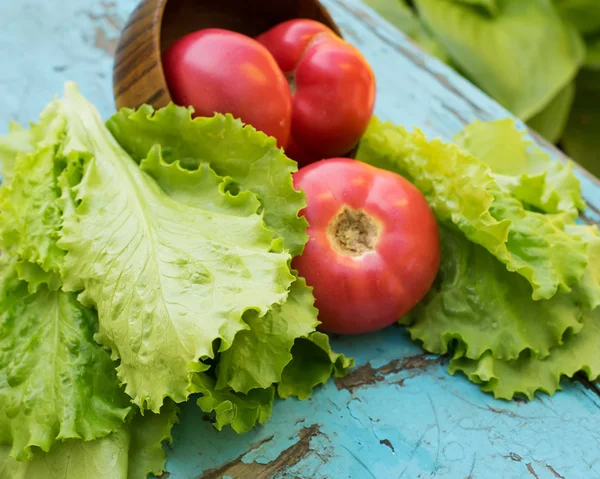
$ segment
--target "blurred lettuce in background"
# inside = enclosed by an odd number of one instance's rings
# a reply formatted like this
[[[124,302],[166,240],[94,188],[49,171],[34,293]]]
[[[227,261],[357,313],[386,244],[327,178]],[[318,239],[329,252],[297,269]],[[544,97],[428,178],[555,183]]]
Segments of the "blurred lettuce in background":
[[[600,178],[600,0],[363,0],[427,51],[446,63],[487,93],[551,142],[560,146],[567,154]]]

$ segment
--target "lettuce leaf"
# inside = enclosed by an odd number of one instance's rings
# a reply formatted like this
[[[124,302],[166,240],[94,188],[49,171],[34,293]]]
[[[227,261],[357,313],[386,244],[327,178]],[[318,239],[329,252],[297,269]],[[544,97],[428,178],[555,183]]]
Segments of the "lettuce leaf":
[[[65,127],[64,118],[57,114],[57,102],[52,102],[42,113],[40,123],[25,132],[18,130],[17,134],[27,135],[27,140],[20,146],[22,150],[11,165],[11,182],[5,182],[0,189],[0,244],[4,250],[20,257],[24,260],[38,264],[44,271],[58,273],[64,257],[64,252],[56,245],[59,235],[61,224],[60,190],[58,184],[58,178],[65,164],[58,157],[58,150]]]
[[[567,123],[574,99],[575,95],[575,86],[573,81],[558,92],[556,96],[539,112],[530,118],[527,122],[528,126],[540,134],[551,143],[556,144],[561,138]]]
[[[35,263],[31,263],[21,259],[15,262],[15,269],[19,279],[26,282],[30,293],[35,293],[41,285],[46,285],[50,291],[56,291],[62,287],[62,280],[58,272],[51,272],[45,271],[42,267]]]
[[[267,315],[260,317],[254,312],[250,312],[243,318],[251,329],[242,331],[237,334],[231,347],[220,355],[218,378],[216,386],[219,390],[230,386],[236,392],[248,393],[251,389],[260,388],[266,389],[281,380],[284,369],[292,360],[292,348],[297,338],[305,337],[314,331],[318,324],[317,311],[313,306],[315,300],[311,290],[303,278],[298,278],[291,286],[288,300],[283,305],[274,307]],[[311,363],[304,365],[309,372]]]
[[[600,308],[585,314],[583,318],[583,327],[579,334],[569,336],[562,345],[553,349],[548,357],[541,359],[533,353],[528,352],[517,359],[510,361],[495,359],[491,353],[487,352],[480,359],[476,360],[460,357],[451,359],[449,367],[451,374],[462,372],[472,381],[480,385],[483,391],[493,393],[497,399],[511,399],[516,395],[523,395],[532,400],[537,390],[552,395],[560,388],[560,381],[563,376],[572,377],[579,372],[584,372],[590,381],[596,380],[600,374],[600,356],[597,351],[600,340]]]
[[[571,216],[562,214],[549,215],[527,210],[508,188],[497,182],[491,170],[486,164],[454,145],[437,140],[428,141],[420,130],[410,133],[403,128],[374,119],[362,140],[357,155],[358,160],[401,174],[414,183],[425,196],[439,221],[446,224],[453,224],[461,230],[470,241],[481,245],[505,265],[509,271],[519,273],[531,283],[533,299],[549,299],[559,291],[567,292],[580,280],[587,265],[587,245],[578,238],[565,232],[564,226],[572,221]]]
[[[373,9],[387,21],[403,32],[410,38],[417,43],[426,51],[440,60],[445,63],[450,63],[451,61],[441,44],[437,41],[418,17],[412,8],[407,4],[407,0],[363,0],[367,5]]]
[[[171,444],[173,440],[171,433],[173,426],[179,423],[179,408],[173,401],[166,401],[161,409],[160,414],[146,413],[142,416],[138,414],[125,428],[130,434],[130,445],[128,453],[128,479],[145,479],[150,474],[158,476],[165,472],[166,456],[163,447],[164,443]]]
[[[587,54],[586,55],[585,67],[594,70],[600,70],[600,33],[586,39]]]
[[[442,45],[459,69],[485,91],[517,116],[525,120],[540,112],[563,88],[573,80],[585,58],[585,46],[580,35],[571,23],[562,19],[549,0],[506,0],[499,2],[440,0],[415,0],[419,16]],[[480,9],[466,3],[476,3]]]
[[[284,239],[285,248],[294,256],[301,253],[308,238],[306,232],[307,221],[298,215],[300,210],[306,206],[304,193],[294,190],[291,174],[297,170],[297,164],[286,157],[281,149],[277,148],[275,139],[269,137],[249,126],[245,126],[230,115],[217,115],[211,118],[190,118],[193,110],[171,105],[157,111],[146,105],[137,110],[123,109],[107,121],[107,127],[129,155],[139,162],[146,158],[151,148],[157,144],[161,145],[165,161],[169,163],[179,161],[184,168],[193,170],[203,163],[207,163],[218,175],[230,178],[234,186],[242,191],[249,190],[256,194],[264,208],[264,221],[268,228]]]
[[[97,328],[97,317],[94,311],[84,307],[77,302],[75,294],[49,290],[43,285],[31,294],[26,283],[18,279],[14,264],[4,261],[0,292],[0,444],[8,444],[10,455],[20,460],[30,460],[35,447],[47,452],[59,440],[78,438],[88,441],[105,436],[121,427],[129,411],[128,400],[119,383],[109,354],[92,339]]]
[[[315,332],[306,337],[297,339],[292,349],[293,360],[284,368],[281,380],[278,386],[278,394],[280,398],[296,397],[301,400],[308,399],[312,394],[313,389],[320,384],[325,384],[331,376],[342,377],[346,375],[349,369],[354,366],[354,360],[332,351],[327,334]]]
[[[462,3],[468,5],[479,7],[483,9],[483,11],[492,16],[494,16],[498,14],[500,10],[498,0],[453,0],[458,3]]]
[[[309,337],[318,324],[317,311],[314,307],[314,296],[303,278],[297,278],[292,285],[286,303],[276,306],[262,318],[256,311],[248,311],[243,318],[250,328],[238,332],[230,348],[222,351],[219,357],[217,380],[215,386],[210,385],[211,397],[210,404],[220,411],[219,400],[230,401],[219,396],[227,391],[243,394],[235,397],[253,396],[252,390],[257,388],[268,389],[281,380],[283,371],[292,360],[292,348],[298,338]],[[168,162],[164,159],[164,152],[171,147],[152,146],[147,158],[141,161],[140,168],[154,178],[164,191],[175,200],[186,205],[245,216],[253,212],[260,204],[253,190],[243,190],[232,196],[230,189],[234,182],[231,177],[222,178],[206,163],[200,163],[197,168],[190,171],[183,168],[180,161]],[[312,370],[313,358],[307,358],[305,363],[298,357],[295,362],[309,378],[310,386],[303,386],[303,394],[308,397],[315,386],[324,382],[333,374],[332,362],[336,363],[338,356],[332,353],[328,343],[323,348],[334,358],[324,355],[321,349],[317,350],[316,362],[321,366],[316,380],[306,372]],[[278,206],[272,202],[267,202],[263,205],[265,218],[271,209],[278,215]],[[215,195],[211,192],[218,188],[224,195]],[[235,425],[242,431],[245,427]],[[208,404],[209,400],[205,399],[203,404]],[[302,241],[302,237],[298,237],[296,241]],[[291,384],[283,387],[295,387]]]
[[[273,386],[263,389],[259,388],[251,390],[246,394],[232,391],[231,389],[217,389],[215,380],[207,374],[200,373],[194,375],[193,384],[193,390],[203,395],[196,401],[201,410],[207,413],[215,413],[214,427],[220,431],[226,426],[230,426],[239,434],[248,432],[257,424],[263,424],[270,418],[273,406],[275,389]]]
[[[439,274],[435,285],[425,298],[402,322],[412,325],[409,330],[413,339],[421,342],[427,351],[444,355],[454,346],[461,350],[461,355],[470,359],[477,359],[488,351],[496,359],[516,359],[524,350],[529,350],[541,359],[548,356],[553,348],[563,343],[565,336],[578,333],[582,327],[581,323],[584,312],[594,310],[600,306],[600,236],[596,227],[591,226],[569,225],[566,230],[587,245],[588,265],[581,280],[570,293],[560,293],[546,301],[533,301],[527,291],[527,285],[523,278],[507,271],[497,260],[481,247],[469,242],[462,234],[441,226],[442,260]]]
[[[559,13],[574,24],[581,33],[588,35],[600,31],[600,3],[596,0],[553,0],[558,9]]]
[[[489,122],[475,121],[469,125],[455,137],[455,143],[460,147],[489,166],[496,182],[516,198],[525,204],[547,213],[570,213],[576,216],[579,210],[583,210],[586,206],[582,193],[581,185],[573,173],[572,163],[565,164],[552,160],[549,155],[527,138],[526,133],[517,129],[514,120],[508,118]]]
[[[487,352],[499,359],[516,359],[525,350],[530,350],[540,357],[548,356],[552,347],[562,344],[565,334],[580,332],[583,308],[580,304],[583,292],[561,293],[546,301],[533,301],[525,279],[509,271],[486,250],[468,240],[460,233],[441,226],[442,262],[436,284],[421,303],[410,312],[408,319],[412,325],[409,331],[413,340],[420,341],[426,351],[445,355],[455,343],[467,358],[477,359]],[[596,301],[600,301],[600,294],[596,294]],[[587,304],[591,308],[596,304]]]
[[[598,132],[600,128],[600,71],[594,70],[583,70],[578,77],[576,83],[577,93],[571,114],[561,143],[566,153],[587,170],[600,178],[600,136]]]
[[[215,414],[214,426],[219,431],[230,425],[238,434],[248,432],[257,424],[263,424],[270,418],[275,397],[275,387],[280,398],[296,397],[301,400],[308,399],[316,386],[326,383],[332,375],[336,377],[346,376],[349,368],[354,366],[354,361],[332,351],[329,342],[328,336],[319,332],[312,332],[305,337],[297,338],[291,350],[291,360],[284,365],[283,372],[279,372],[280,366],[277,373],[281,377],[277,385],[264,385],[266,382],[253,375],[262,365],[267,374],[274,378],[273,367],[269,362],[263,349],[266,345],[258,348],[259,361],[265,359],[264,363],[257,366],[247,366],[243,373],[233,376],[232,384],[236,384],[236,379],[247,382],[241,384],[250,384],[256,382],[263,382],[263,386],[252,389],[246,392],[236,392],[227,384],[220,384],[206,372],[194,375],[193,391],[202,394],[197,403],[203,412]],[[302,294],[307,303],[311,300],[308,296],[309,291],[302,280],[298,280],[295,285],[297,299],[292,299],[288,307],[298,308],[302,303]],[[248,356],[242,358],[253,363],[257,361],[251,357],[252,352],[248,349]],[[239,355],[240,361],[235,363],[238,367],[245,367]],[[275,350],[274,355],[279,356],[281,352]]]
[[[2,184],[10,184],[12,180],[15,163],[20,155],[30,153],[34,150],[33,139],[30,130],[24,128],[19,124],[13,121],[9,125],[9,133],[0,138],[0,165],[2,173]]]
[[[4,185],[0,191],[0,216],[1,244],[4,249],[30,262],[40,265],[43,270],[59,272],[64,256],[64,251],[57,246],[61,223],[62,214],[59,201],[58,179],[55,173],[56,166],[54,160],[56,152],[54,146],[48,146],[26,156],[21,157],[15,166],[14,177],[10,185]]]
[[[293,277],[288,268],[289,255],[278,251],[272,233],[266,229],[260,215],[239,216],[240,205],[233,201],[229,212],[211,210],[204,201],[206,192],[198,192],[198,207],[175,201],[147,174],[142,172],[106,129],[97,112],[77,91],[74,84],[68,84],[58,110],[68,124],[61,149],[65,158],[84,159],[84,173],[80,183],[70,188],[63,184],[63,224],[59,246],[67,251],[62,272],[65,291],[82,291],[78,298],[84,305],[97,307],[100,325],[96,340],[112,351],[112,359],[121,359],[117,372],[133,402],[141,408],[158,412],[166,396],[180,403],[189,396],[192,374],[208,368],[197,360],[214,357],[213,343],[220,342],[220,352],[230,347],[237,332],[248,328],[241,317],[246,311],[255,310],[262,316],[274,305],[284,302]],[[240,143],[252,150],[253,138],[264,155],[263,143],[268,140],[234,122],[226,129],[214,130],[232,150],[221,148],[217,153],[238,162],[233,145]],[[215,187],[212,194],[226,196],[219,187]],[[193,174],[179,167],[179,175]],[[222,126],[225,117],[212,120]],[[227,205],[227,199],[219,199],[219,205]],[[197,136],[211,136],[209,131]]]
[[[30,462],[18,462],[8,456],[8,448],[0,446],[0,476],[13,479],[53,478],[68,479],[146,479],[149,473],[158,476],[164,472],[166,456],[162,447],[163,442],[172,442],[171,431],[173,425],[178,422],[178,408],[171,402],[166,402],[160,414],[147,413],[143,416],[138,415],[129,423],[107,437],[87,442],[79,440],[67,440],[57,445],[48,453],[37,453]]]

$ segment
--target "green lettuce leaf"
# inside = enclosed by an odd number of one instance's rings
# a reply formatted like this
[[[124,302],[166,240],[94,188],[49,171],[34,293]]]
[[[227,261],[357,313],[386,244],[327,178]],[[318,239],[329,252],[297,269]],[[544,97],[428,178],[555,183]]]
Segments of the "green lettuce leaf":
[[[77,303],[75,294],[48,290],[44,285],[31,294],[26,283],[18,279],[14,266],[8,263],[4,268],[0,296],[0,444],[9,444],[11,456],[21,460],[31,459],[33,447],[47,452],[59,440],[79,438],[87,441],[105,436],[119,428],[128,414],[128,399],[119,384],[109,353],[100,347],[93,338],[97,328],[97,314]]]
[[[123,109],[108,120],[107,127],[125,150],[138,162],[146,158],[151,148],[157,144],[162,146],[163,156],[168,163],[179,161],[185,169],[196,169],[201,163],[206,163],[220,176],[229,177],[236,187],[243,191],[249,190],[256,194],[264,207],[264,220],[268,228],[284,239],[285,247],[294,256],[301,253],[307,239],[305,218],[298,216],[300,210],[306,206],[304,193],[294,190],[291,174],[297,170],[297,164],[286,157],[281,149],[277,148],[275,139],[269,137],[249,126],[245,126],[230,115],[219,115],[209,118],[191,118],[192,110],[172,105],[157,111],[146,105],[137,110]]]
[[[595,308],[600,301],[599,277],[593,269],[593,264],[600,264],[600,255],[591,257],[585,283],[570,293],[560,293],[545,301],[533,301],[527,281],[518,275],[510,272],[485,249],[469,241],[460,233],[441,226],[442,262],[436,284],[421,303],[410,313],[408,319],[412,326],[409,331],[413,340],[419,340],[427,351],[445,355],[454,344],[460,348],[465,358],[477,359],[487,352],[497,359],[516,359],[525,350],[530,350],[542,358],[549,355],[551,348],[561,344],[565,335],[581,331],[584,304],[589,309]],[[596,248],[600,245],[600,237],[596,237],[591,247]]]
[[[96,339],[112,351],[112,359],[120,359],[118,374],[133,402],[142,408],[157,412],[167,396],[179,403],[188,397],[192,374],[207,368],[197,360],[214,357],[213,343],[219,339],[221,352],[230,347],[236,333],[248,327],[241,318],[246,311],[255,310],[264,316],[273,305],[284,301],[293,278],[288,267],[290,255],[274,251],[273,233],[266,229],[260,215],[239,216],[240,206],[233,200],[230,213],[210,210],[204,203],[195,208],[171,199],[149,175],[143,172],[113,138],[102,122],[97,111],[69,84],[59,107],[68,124],[62,151],[66,158],[86,158],[81,183],[71,188],[63,187],[63,224],[59,246],[67,251],[62,272],[65,290],[83,292],[78,296],[84,305],[97,307],[100,327]],[[218,131],[225,138],[242,134],[246,144],[251,144],[253,136],[245,137],[240,124],[237,130]],[[226,196],[215,188],[212,194]],[[181,176],[190,172],[179,168]]]
[[[247,393],[237,392],[226,386],[219,389],[217,381],[206,373],[194,374],[193,391],[202,395],[197,402],[202,411],[215,414],[214,427],[220,431],[226,426],[230,426],[238,433],[246,433],[256,425],[264,423],[270,418],[274,401],[275,385],[250,389]],[[340,377],[346,375],[349,368],[353,367],[354,362],[343,355],[334,353],[331,349],[328,336],[318,332],[313,332],[305,338],[297,338],[292,349],[292,360],[285,366],[277,388],[279,396],[283,398],[294,396],[302,400],[310,397],[315,387],[328,381],[331,376]],[[247,372],[242,378],[250,377]],[[273,366],[267,365],[267,371]],[[298,286],[303,287],[301,280]],[[259,355],[263,353],[259,348]],[[258,380],[252,377],[252,381]],[[301,300],[291,300],[296,302]]]
[[[591,69],[596,70],[600,70],[600,33],[594,36],[586,39],[587,54],[586,55],[585,67]]]
[[[530,118],[527,122],[528,126],[540,134],[551,143],[557,143],[560,139],[566,126],[573,103],[575,95],[575,87],[573,81],[564,87],[542,110]]]
[[[192,171],[183,168],[179,161],[168,163],[164,160],[162,147],[157,144],[151,148],[147,158],[141,161],[140,169],[152,177],[165,193],[174,200],[188,206],[230,215],[244,217],[252,215],[260,208],[260,203],[255,194],[250,191],[244,191],[233,195],[230,190],[231,179],[221,177],[212,170],[208,164],[203,163],[196,169]]]
[[[42,269],[42,267],[35,263],[28,262],[21,259],[15,263],[15,269],[20,280],[27,282],[28,289],[31,293],[35,293],[41,285],[46,285],[50,291],[55,291],[61,288],[62,284],[62,280],[58,272],[48,272]]]
[[[214,427],[220,431],[226,426],[231,426],[233,430],[240,434],[248,432],[257,424],[263,424],[270,418],[273,406],[275,389],[273,386],[263,389],[259,388],[251,390],[247,394],[235,392],[230,389],[217,389],[215,380],[207,374],[200,373],[194,375],[193,384],[193,391],[202,394],[197,403],[201,410],[207,413],[215,413]]]
[[[460,3],[477,7],[479,7],[488,14],[493,16],[498,14],[500,10],[498,0],[453,0],[457,3]]]
[[[57,103],[53,102],[42,113],[40,123],[27,132],[28,137],[25,149],[33,148],[32,152],[19,154],[12,166],[11,181],[3,184],[0,190],[0,244],[3,249],[29,262],[38,264],[44,271],[58,273],[62,264],[64,253],[57,245],[61,224],[60,190],[58,184],[58,178],[64,166],[64,162],[59,157],[58,149],[65,127],[64,119],[57,111]]]
[[[566,153],[590,172],[600,178],[600,137],[598,133],[600,129],[600,71],[583,70],[578,77],[576,84],[577,91],[573,109],[562,140],[562,145]]]
[[[581,280],[573,287],[571,294],[575,301],[585,309],[590,311],[600,307],[600,235],[597,225],[567,225],[565,229],[570,234],[580,238],[581,242],[587,246],[588,263]]]
[[[554,0],[555,5],[558,7],[559,14],[575,24],[579,31],[586,35],[600,31],[600,3],[596,0]]]
[[[161,409],[160,414],[146,413],[143,416],[139,414],[124,428],[129,431],[130,443],[128,454],[128,479],[145,478],[150,474],[158,476],[165,472],[166,456],[163,447],[163,443],[172,444],[173,440],[171,433],[173,426],[179,422],[179,408],[173,401],[166,401]]]
[[[266,389],[280,381],[285,367],[292,361],[292,348],[297,338],[305,337],[313,332],[318,324],[317,311],[313,306],[315,300],[311,290],[303,278],[299,278],[292,284],[287,301],[283,305],[274,307],[267,315],[260,317],[254,312],[250,312],[243,318],[251,328],[237,333],[231,348],[221,353],[218,369],[217,389],[223,389],[229,386],[235,391],[246,393],[255,388]],[[304,366],[310,368],[311,362]]]
[[[269,313],[261,317],[254,311],[247,312],[243,318],[250,328],[237,333],[231,347],[220,354],[216,387],[221,392],[228,389],[250,395],[250,390],[257,388],[267,389],[281,380],[283,370],[292,359],[292,348],[297,338],[305,337],[314,331],[318,323],[313,294],[303,278],[298,278],[291,286],[287,301],[281,305],[276,305]],[[207,208],[213,211],[222,211],[246,216],[258,205],[256,197],[249,191],[240,192],[234,197],[227,190],[228,182],[219,177],[207,164],[201,164],[198,169],[191,171],[183,169],[179,162],[169,163],[165,162],[159,145],[155,145],[151,150],[149,156],[140,163],[141,169],[153,177],[166,193],[174,199],[190,206]],[[331,375],[331,360],[322,369],[328,373],[325,380],[314,381],[309,391],[316,385],[326,381]],[[224,196],[218,196],[211,193],[219,187]],[[309,368],[312,363],[310,359],[305,367]],[[233,210],[232,205],[239,207],[238,211]],[[329,352],[328,342],[325,349]],[[298,358],[296,362],[302,367]]]
[[[488,351],[478,361],[462,357],[452,359],[449,366],[450,373],[462,372],[472,381],[480,385],[483,391],[493,393],[496,398],[511,399],[516,395],[524,395],[532,400],[538,390],[551,395],[560,389],[560,380],[563,376],[572,377],[579,372],[584,372],[590,381],[597,379],[600,374],[600,355],[597,348],[600,343],[600,308],[583,316],[583,327],[579,334],[573,335],[566,339],[563,345],[556,347],[547,358],[541,359],[532,353],[526,353],[517,359],[510,361],[495,359]]]
[[[365,4],[372,8],[382,16],[387,21],[403,32],[409,37],[414,39],[418,34],[420,27],[420,22],[414,11],[406,2],[406,0],[363,0]]]
[[[403,128],[374,119],[362,140],[356,156],[358,160],[401,174],[413,182],[425,196],[438,219],[443,223],[456,225],[470,241],[481,245],[505,265],[509,271],[517,272],[528,280],[533,289],[532,297],[537,300],[550,298],[558,291],[570,291],[572,285],[581,279],[587,264],[586,244],[577,237],[566,233],[563,226],[573,221],[569,215],[548,215],[530,211],[504,187],[496,181],[490,169],[486,164],[454,145],[436,139],[429,142],[420,130],[410,133]]]
[[[483,8],[474,8],[463,1],[449,0],[415,0],[420,18],[443,46],[457,66],[482,89],[516,115],[525,120],[540,112],[575,76],[585,57],[585,46],[580,35],[572,24],[562,19],[549,0],[504,0],[500,2],[485,2],[496,5],[498,11],[492,15]],[[481,6],[485,3],[478,0],[477,4]]]
[[[9,134],[0,138],[0,165],[2,173],[2,184],[11,184],[15,164],[19,155],[31,153],[34,149],[32,136],[30,130],[24,128],[19,124],[13,121],[9,125]]]
[[[389,22],[404,33],[423,48],[423,49],[443,62],[450,64],[451,61],[447,53],[442,46],[433,36],[426,27],[420,20],[412,8],[406,2],[406,0],[362,0],[368,5],[381,15],[385,20]]]
[[[586,206],[582,196],[581,186],[574,174],[571,162],[565,165],[557,161],[553,161],[549,155],[527,138],[525,132],[519,131],[511,118],[489,122],[474,121],[455,137],[456,144],[489,166],[497,183],[519,200],[525,204],[547,213],[570,213],[577,216],[577,210],[583,210]]]
[[[57,445],[48,453],[37,453],[30,462],[19,462],[8,456],[9,448],[0,446],[0,477],[14,479],[146,479],[149,473],[158,476],[164,472],[166,457],[161,443],[172,442],[171,431],[173,425],[178,422],[178,411],[173,402],[166,402],[160,415],[151,413],[142,416],[138,415],[129,423],[123,426],[119,430],[104,438],[86,442],[79,440],[67,440]]]
[[[342,377],[346,375],[349,369],[354,366],[354,360],[332,351],[327,334],[315,332],[306,337],[297,339],[292,349],[293,360],[284,368],[281,380],[278,386],[278,394],[281,398],[296,397],[301,400],[308,399],[312,394],[313,389],[320,384],[325,384],[331,376]]]
[[[55,160],[55,146],[48,146],[26,156],[21,157],[15,166],[13,182],[0,188],[0,216],[1,244],[4,249],[30,262],[40,265],[43,270],[59,272],[65,254],[56,244],[59,237],[62,213],[60,207]]]

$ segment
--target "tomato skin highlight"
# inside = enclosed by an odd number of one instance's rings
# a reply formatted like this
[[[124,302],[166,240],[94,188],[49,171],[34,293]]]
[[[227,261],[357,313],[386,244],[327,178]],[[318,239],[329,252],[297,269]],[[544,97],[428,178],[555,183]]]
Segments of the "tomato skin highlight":
[[[294,177],[295,188],[305,190],[308,205],[302,212],[309,224],[309,240],[302,255],[295,258],[292,265],[314,290],[322,331],[341,334],[360,334],[379,330],[396,322],[422,299],[433,284],[440,265],[440,240],[437,222],[426,200],[419,190],[401,176],[347,158],[333,158],[314,163],[299,170]],[[346,246],[354,247],[354,243],[342,244],[347,238],[358,238],[366,244],[358,244],[360,251],[346,250]],[[371,235],[376,230],[375,240]],[[344,229],[349,224],[354,226]]]
[[[289,156],[303,165],[322,159],[346,154],[355,146],[368,127],[374,109],[376,86],[374,74],[370,66],[359,50],[343,40],[326,26],[313,20],[300,19],[284,22],[256,38],[273,54],[282,71],[293,81],[292,139],[286,152]]]
[[[162,58],[164,72],[173,100],[176,104],[194,107],[196,116],[212,116],[216,113],[230,113],[235,117],[277,139],[280,147],[287,147],[290,135],[292,112],[292,98],[289,85],[283,73],[267,49],[254,39],[235,32],[219,29],[206,29],[189,34],[178,40],[165,51]]]

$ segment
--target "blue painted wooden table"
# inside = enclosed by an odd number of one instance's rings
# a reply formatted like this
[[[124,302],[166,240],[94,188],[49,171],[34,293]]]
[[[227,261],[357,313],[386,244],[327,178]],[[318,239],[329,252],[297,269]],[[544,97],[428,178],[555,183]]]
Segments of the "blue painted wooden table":
[[[501,402],[482,392],[464,378],[448,376],[444,359],[424,355],[399,326],[367,337],[334,340],[335,348],[356,358],[358,367],[346,378],[323,387],[308,401],[278,401],[269,424],[241,437],[231,431],[217,432],[192,401],[183,408],[181,424],[174,429],[175,443],[169,448],[167,468],[172,479],[204,477],[261,478],[428,478],[490,478],[585,479],[600,476],[600,395],[597,387],[578,380],[564,381],[564,391],[551,398],[542,395],[532,402]],[[74,80],[106,117],[114,111],[111,83],[112,56],[119,32],[137,0],[0,0],[0,134],[6,131],[9,119],[24,122],[34,119],[52,96],[62,91],[64,80]],[[377,115],[401,124],[421,127],[428,135],[449,138],[474,118],[493,119],[508,116],[504,109],[439,63],[423,54],[397,31],[356,0],[324,0],[349,40],[361,49],[375,68],[379,89]],[[600,189],[590,176],[580,172],[591,221],[599,221]]]

